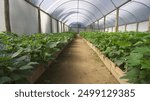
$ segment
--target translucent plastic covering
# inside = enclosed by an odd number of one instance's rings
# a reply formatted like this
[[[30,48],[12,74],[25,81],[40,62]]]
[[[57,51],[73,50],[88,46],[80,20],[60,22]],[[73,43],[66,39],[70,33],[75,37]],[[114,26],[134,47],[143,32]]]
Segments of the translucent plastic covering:
[[[4,8],[4,4],[3,6],[4,2],[3,0],[0,0],[0,15],[1,13],[0,20],[1,18],[0,23],[0,31],[5,31],[6,30],[5,25],[5,21]]]
[[[146,21],[149,19],[150,13],[150,0],[133,0],[131,1],[119,8],[119,25],[123,25],[128,24],[141,22]],[[115,10],[114,12],[113,12],[106,16],[107,20],[106,18],[106,26],[104,27],[110,27],[115,26],[116,12]],[[103,28],[104,26],[103,27],[104,20],[101,20],[100,25],[101,27],[99,28]]]
[[[76,24],[80,24],[83,26],[87,26],[94,23],[95,21],[96,27],[104,28],[104,22],[103,17],[106,16],[105,28],[106,27],[114,26],[115,24],[116,13],[115,9],[118,8],[119,8],[119,25],[121,25],[131,23],[144,21],[148,20],[148,19],[150,15],[150,0],[27,0],[32,3],[49,14],[53,17],[66,24],[72,26]]]

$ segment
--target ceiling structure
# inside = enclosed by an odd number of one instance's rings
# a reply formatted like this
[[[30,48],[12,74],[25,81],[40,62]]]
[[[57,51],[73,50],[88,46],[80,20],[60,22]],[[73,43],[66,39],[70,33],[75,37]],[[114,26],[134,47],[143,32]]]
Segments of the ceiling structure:
[[[150,15],[150,0],[27,0],[44,11],[46,12],[54,18],[55,18],[62,22],[71,27],[73,27],[77,24],[81,24],[80,25],[85,27],[94,23],[95,22],[97,22],[97,27],[103,28],[104,26],[104,17],[106,17],[106,27],[110,27],[115,25],[116,9],[119,8],[119,25],[127,24],[132,23],[144,21],[148,20]]]

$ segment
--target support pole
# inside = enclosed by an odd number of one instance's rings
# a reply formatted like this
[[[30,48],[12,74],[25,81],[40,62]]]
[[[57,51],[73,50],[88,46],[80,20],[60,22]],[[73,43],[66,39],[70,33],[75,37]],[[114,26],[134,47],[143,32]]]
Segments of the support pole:
[[[60,28],[59,31],[59,32],[63,32],[63,23],[61,21],[59,24],[60,27],[58,28]]]
[[[65,24],[63,22],[63,32],[65,32]]]
[[[51,29],[51,33],[53,33],[53,28],[52,17],[50,17],[50,22],[51,26],[50,24]]]
[[[87,27],[85,27],[85,31],[87,31]]]
[[[99,20],[97,20],[98,27],[98,31],[100,31],[100,29]]]
[[[93,23],[90,25],[91,29],[90,31],[94,31],[93,24]]]
[[[57,21],[59,22],[58,23],[59,33],[63,32],[62,31],[62,22]]]
[[[64,23],[60,22],[61,28],[60,32],[63,32],[63,24]]]
[[[57,20],[56,19],[57,23],[57,33],[59,33],[59,21]]]
[[[67,27],[65,24],[65,33],[67,31],[66,27]]]
[[[39,31],[37,32],[41,33],[41,19],[40,8],[38,8],[38,29]]]
[[[106,21],[106,17],[104,15],[104,31],[105,33]]]
[[[6,30],[7,32],[11,32],[10,18],[10,14],[9,5],[9,0],[4,0],[5,14],[5,22]]]
[[[150,32],[150,15],[149,17],[149,21],[148,32]]]
[[[119,8],[117,8],[116,11],[116,15],[115,28],[115,32],[118,32],[118,28],[119,18]]]
[[[138,32],[139,26],[139,22],[137,22],[136,31],[137,32]]]
[[[125,24],[125,33],[127,30],[127,24]]]
[[[92,26],[93,24],[92,28],[94,29],[91,31],[95,31],[95,26],[93,22]]]
[[[100,20],[98,20],[98,30],[100,31],[101,30],[100,27]]]
[[[92,31],[95,31],[95,26],[93,22],[92,25]]]

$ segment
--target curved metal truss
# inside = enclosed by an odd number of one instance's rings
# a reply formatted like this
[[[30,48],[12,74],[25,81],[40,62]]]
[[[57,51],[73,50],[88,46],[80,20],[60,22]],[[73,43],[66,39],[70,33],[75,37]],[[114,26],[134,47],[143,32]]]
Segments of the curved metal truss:
[[[113,26],[115,22],[115,15],[111,13],[114,12],[118,8],[121,15],[119,15],[119,24],[125,24],[143,21],[148,20],[148,18],[150,15],[150,0],[93,0],[62,0],[51,0],[53,1],[45,0],[25,0],[29,2],[30,2],[39,8],[46,12],[51,16],[60,21],[67,24],[71,24],[76,22],[77,24],[77,18],[79,21],[83,21],[82,23],[86,25],[86,26],[94,23],[98,21],[98,22],[105,17],[107,17],[106,24],[106,27],[110,25],[111,22]],[[75,2],[78,7],[74,6],[75,5],[69,5],[71,2],[73,3]],[[103,20],[101,23],[98,23],[98,25],[102,25],[103,24]],[[140,10],[141,11],[134,11],[137,9],[139,10],[138,8],[140,8]],[[113,17],[108,17],[106,16],[113,15]],[[132,8],[133,7],[129,7],[133,5],[136,5]],[[82,6],[77,5],[81,4]],[[52,2],[51,4],[48,2]],[[76,18],[75,20],[75,16],[76,14]],[[107,12],[104,11],[107,10]],[[69,6],[67,6],[68,4]],[[45,8],[46,7],[48,8]],[[139,13],[140,12],[140,15]],[[80,18],[82,19],[79,19]]]

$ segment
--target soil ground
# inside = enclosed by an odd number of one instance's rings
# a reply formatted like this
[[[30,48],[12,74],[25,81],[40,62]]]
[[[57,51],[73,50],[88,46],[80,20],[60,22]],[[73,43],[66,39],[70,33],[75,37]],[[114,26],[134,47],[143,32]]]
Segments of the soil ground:
[[[100,59],[95,53],[83,40],[78,37],[72,42],[72,43],[68,45],[57,59],[43,74],[37,81],[36,83],[41,84],[117,84],[118,82],[115,78],[108,70]]]

